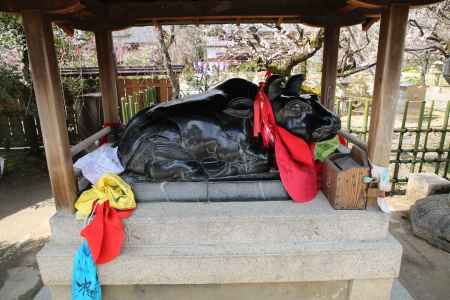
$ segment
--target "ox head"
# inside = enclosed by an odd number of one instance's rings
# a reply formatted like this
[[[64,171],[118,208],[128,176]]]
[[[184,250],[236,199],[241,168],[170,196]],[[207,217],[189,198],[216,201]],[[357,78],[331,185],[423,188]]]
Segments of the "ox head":
[[[276,120],[280,126],[309,142],[318,142],[332,138],[335,136],[340,128],[340,119],[333,113],[320,104],[318,95],[301,93],[301,86],[305,78],[303,74],[291,76],[286,82],[280,75],[273,75],[267,79],[265,91],[271,101]]]

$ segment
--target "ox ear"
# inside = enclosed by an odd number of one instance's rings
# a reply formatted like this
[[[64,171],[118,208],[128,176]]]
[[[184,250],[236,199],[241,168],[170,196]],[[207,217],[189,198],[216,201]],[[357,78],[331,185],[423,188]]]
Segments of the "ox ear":
[[[283,80],[281,75],[275,74],[276,75],[271,75],[266,81],[266,86],[265,91],[268,96],[271,102],[272,101],[279,97],[282,93],[283,91],[282,86]]]
[[[294,96],[299,94],[300,88],[302,84],[305,79],[305,76],[302,74],[297,74],[299,75],[294,75],[290,77],[283,90],[283,94],[290,96]]]

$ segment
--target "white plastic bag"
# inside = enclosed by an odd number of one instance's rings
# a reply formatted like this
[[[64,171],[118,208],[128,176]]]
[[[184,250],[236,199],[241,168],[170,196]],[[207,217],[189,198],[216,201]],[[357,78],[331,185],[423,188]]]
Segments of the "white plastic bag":
[[[76,161],[73,167],[80,169],[83,175],[87,180],[93,184],[95,184],[100,177],[106,173],[121,174],[124,170],[118,157],[117,152],[117,147],[112,148],[110,144],[105,144],[98,148],[92,152],[87,154]]]

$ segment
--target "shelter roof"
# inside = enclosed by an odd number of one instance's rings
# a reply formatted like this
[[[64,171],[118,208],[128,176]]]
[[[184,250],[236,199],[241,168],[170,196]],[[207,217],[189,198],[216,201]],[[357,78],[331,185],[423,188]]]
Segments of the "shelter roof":
[[[103,0],[1,0],[0,5],[0,11],[19,12],[26,10],[41,10],[51,15],[54,21],[67,28],[74,28],[86,30],[95,30],[108,29],[115,30],[133,26],[160,24],[199,24],[230,23],[303,23],[315,26],[323,26],[330,23],[342,26],[369,23],[378,18],[383,8],[390,3],[399,3],[414,6],[440,2],[436,0],[244,0]]]

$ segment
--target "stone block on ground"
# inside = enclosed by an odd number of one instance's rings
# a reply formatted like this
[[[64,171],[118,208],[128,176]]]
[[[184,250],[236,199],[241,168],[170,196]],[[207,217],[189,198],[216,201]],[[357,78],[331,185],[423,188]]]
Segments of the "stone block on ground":
[[[450,193],[450,182],[444,178],[433,173],[415,173],[409,175],[406,193],[408,202],[414,202],[418,200],[426,197],[430,195],[435,194]]]
[[[417,201],[415,205],[411,209],[410,215],[413,232],[417,236],[425,240],[436,247],[437,247],[450,253],[450,194],[438,194],[436,195],[432,195]]]

